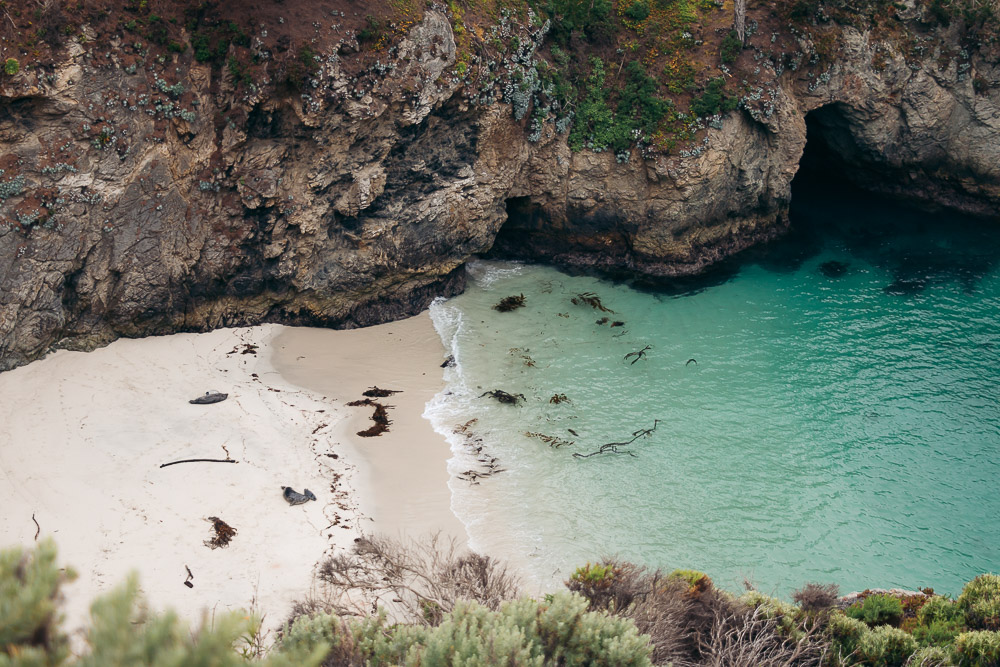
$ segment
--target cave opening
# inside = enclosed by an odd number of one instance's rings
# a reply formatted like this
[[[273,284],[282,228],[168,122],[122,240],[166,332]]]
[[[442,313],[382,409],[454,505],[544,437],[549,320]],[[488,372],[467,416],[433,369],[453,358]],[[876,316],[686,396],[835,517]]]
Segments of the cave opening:
[[[798,173],[791,183],[790,230],[786,237],[761,250],[762,264],[793,271],[815,256],[841,253],[841,258],[820,268],[831,277],[841,277],[852,261],[891,274],[892,282],[885,288],[887,293],[908,296],[920,295],[928,288],[958,283],[965,292],[973,291],[1000,261],[1000,254],[994,251],[1000,241],[1000,229],[982,217],[956,212],[922,199],[920,193],[910,193],[910,184],[899,182],[905,177],[899,168],[893,168],[883,156],[873,155],[855,140],[849,121],[850,108],[833,103],[811,111],[806,117],[807,138]]]
[[[505,200],[506,220],[500,229],[490,250],[486,253],[486,257],[498,259],[511,259],[535,261],[545,261],[545,254],[540,252],[550,239],[546,231],[550,222],[543,207],[529,196],[513,196]]]

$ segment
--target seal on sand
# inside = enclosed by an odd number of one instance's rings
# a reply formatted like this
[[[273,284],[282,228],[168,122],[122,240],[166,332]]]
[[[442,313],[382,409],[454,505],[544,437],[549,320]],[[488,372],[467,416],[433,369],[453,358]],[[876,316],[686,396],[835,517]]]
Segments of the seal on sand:
[[[284,499],[292,506],[305,503],[311,500],[317,500],[315,495],[309,489],[304,489],[304,493],[299,493],[290,487],[282,487]]]

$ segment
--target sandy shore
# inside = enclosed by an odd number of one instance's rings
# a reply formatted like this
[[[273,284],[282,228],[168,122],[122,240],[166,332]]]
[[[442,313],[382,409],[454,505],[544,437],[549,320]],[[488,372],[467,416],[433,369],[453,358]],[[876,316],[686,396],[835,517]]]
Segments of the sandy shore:
[[[374,523],[362,526],[362,530],[416,538],[437,532],[467,543],[466,530],[451,510],[451,493],[448,486],[447,461],[451,454],[449,445],[422,416],[426,404],[443,386],[441,363],[446,353],[427,312],[412,318],[372,327],[346,331],[287,327],[274,341],[274,366],[287,381],[335,400],[338,407],[362,398],[362,392],[371,387],[403,391],[378,401],[389,406],[390,430],[377,437],[360,437],[356,433],[371,426],[372,407],[348,407],[350,417],[336,425],[334,438],[360,453],[359,487],[367,490],[361,496],[372,503],[363,507]]]
[[[5,498],[0,520],[0,548],[51,537],[59,544],[60,560],[78,570],[79,580],[66,588],[68,629],[84,626],[90,601],[136,570],[147,601],[153,609],[171,608],[194,622],[204,613],[256,607],[273,627],[282,621],[292,602],[309,591],[315,564],[326,554],[351,547],[356,536],[374,531],[420,533],[438,529],[464,538],[464,529],[451,512],[446,470],[447,446],[421,416],[424,404],[441,384],[441,346],[426,314],[403,322],[351,332],[268,326],[120,341],[92,353],[60,352],[0,376],[0,497]],[[372,384],[404,391],[386,400],[392,422],[389,433],[365,440],[353,434],[370,424],[370,409],[343,406]],[[238,531],[227,548],[212,549],[204,544],[213,535],[208,517],[219,517]],[[292,507],[282,497],[281,486],[313,490],[319,501]],[[228,400],[214,405],[191,405],[187,401],[211,389],[230,393]],[[236,463],[184,463],[161,468],[161,464],[189,458],[234,459]],[[193,589],[183,585],[190,567]]]

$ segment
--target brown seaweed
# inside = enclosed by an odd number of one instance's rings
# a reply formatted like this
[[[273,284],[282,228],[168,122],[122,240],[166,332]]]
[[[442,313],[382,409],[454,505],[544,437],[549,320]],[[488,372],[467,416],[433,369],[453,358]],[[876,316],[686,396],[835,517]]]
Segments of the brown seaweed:
[[[526,297],[522,294],[509,296],[505,297],[492,307],[499,312],[509,312],[525,306]]]
[[[501,403],[506,404],[517,405],[526,400],[523,394],[511,394],[502,390],[492,390],[482,393],[479,398],[487,396],[495,399]]]
[[[605,312],[613,313],[616,312],[608,308],[603,305],[599,296],[592,292],[583,292],[585,293],[580,293],[571,299],[571,302],[575,305],[588,305],[593,308]]]
[[[221,519],[213,516],[207,519],[212,525],[212,529],[216,535],[210,539],[203,543],[213,549],[227,546],[236,534],[237,530]]]
[[[384,389],[374,386],[362,392],[362,395],[368,397],[387,397],[397,393],[401,393],[403,390],[394,390]]]
[[[660,420],[655,419],[652,428],[646,429],[640,429],[632,433],[632,438],[626,441],[606,443],[602,445],[596,450],[587,454],[573,453],[573,456],[577,458],[586,458],[597,455],[609,453],[620,454],[626,454],[633,457],[638,456],[633,452],[626,448],[640,438],[649,437],[656,429]]]
[[[524,435],[528,437],[538,439],[553,448],[560,448],[560,447],[573,445],[575,441],[566,440],[558,437],[536,432],[525,432]]]

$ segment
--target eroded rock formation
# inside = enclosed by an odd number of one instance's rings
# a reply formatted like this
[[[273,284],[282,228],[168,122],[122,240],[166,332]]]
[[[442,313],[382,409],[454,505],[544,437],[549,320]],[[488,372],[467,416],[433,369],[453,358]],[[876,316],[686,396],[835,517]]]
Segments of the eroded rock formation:
[[[986,216],[1000,213],[1000,70],[977,55],[942,60],[940,49],[916,62],[853,28],[844,28],[845,57],[821,72],[773,71],[772,83],[709,128],[694,150],[622,161],[610,152],[573,151],[552,123],[532,140],[506,104],[471,105],[455,75],[456,41],[448,15],[432,8],[394,50],[394,59],[368,90],[359,87],[336,53],[325,55],[314,79],[319,91],[268,91],[234,84],[234,73],[172,54],[182,87],[119,56],[128,47],[117,42],[102,61],[72,42],[51,72],[26,72],[0,81],[0,359],[0,371],[34,359],[54,346],[88,348],[122,337],[277,321],[340,327],[362,326],[418,312],[436,295],[452,295],[463,288],[463,262],[499,243],[510,253],[564,264],[661,277],[693,274],[723,257],[781,233],[786,225],[790,186],[805,147],[807,114],[851,177],[871,187]],[[348,40],[338,53],[358,48]]]

